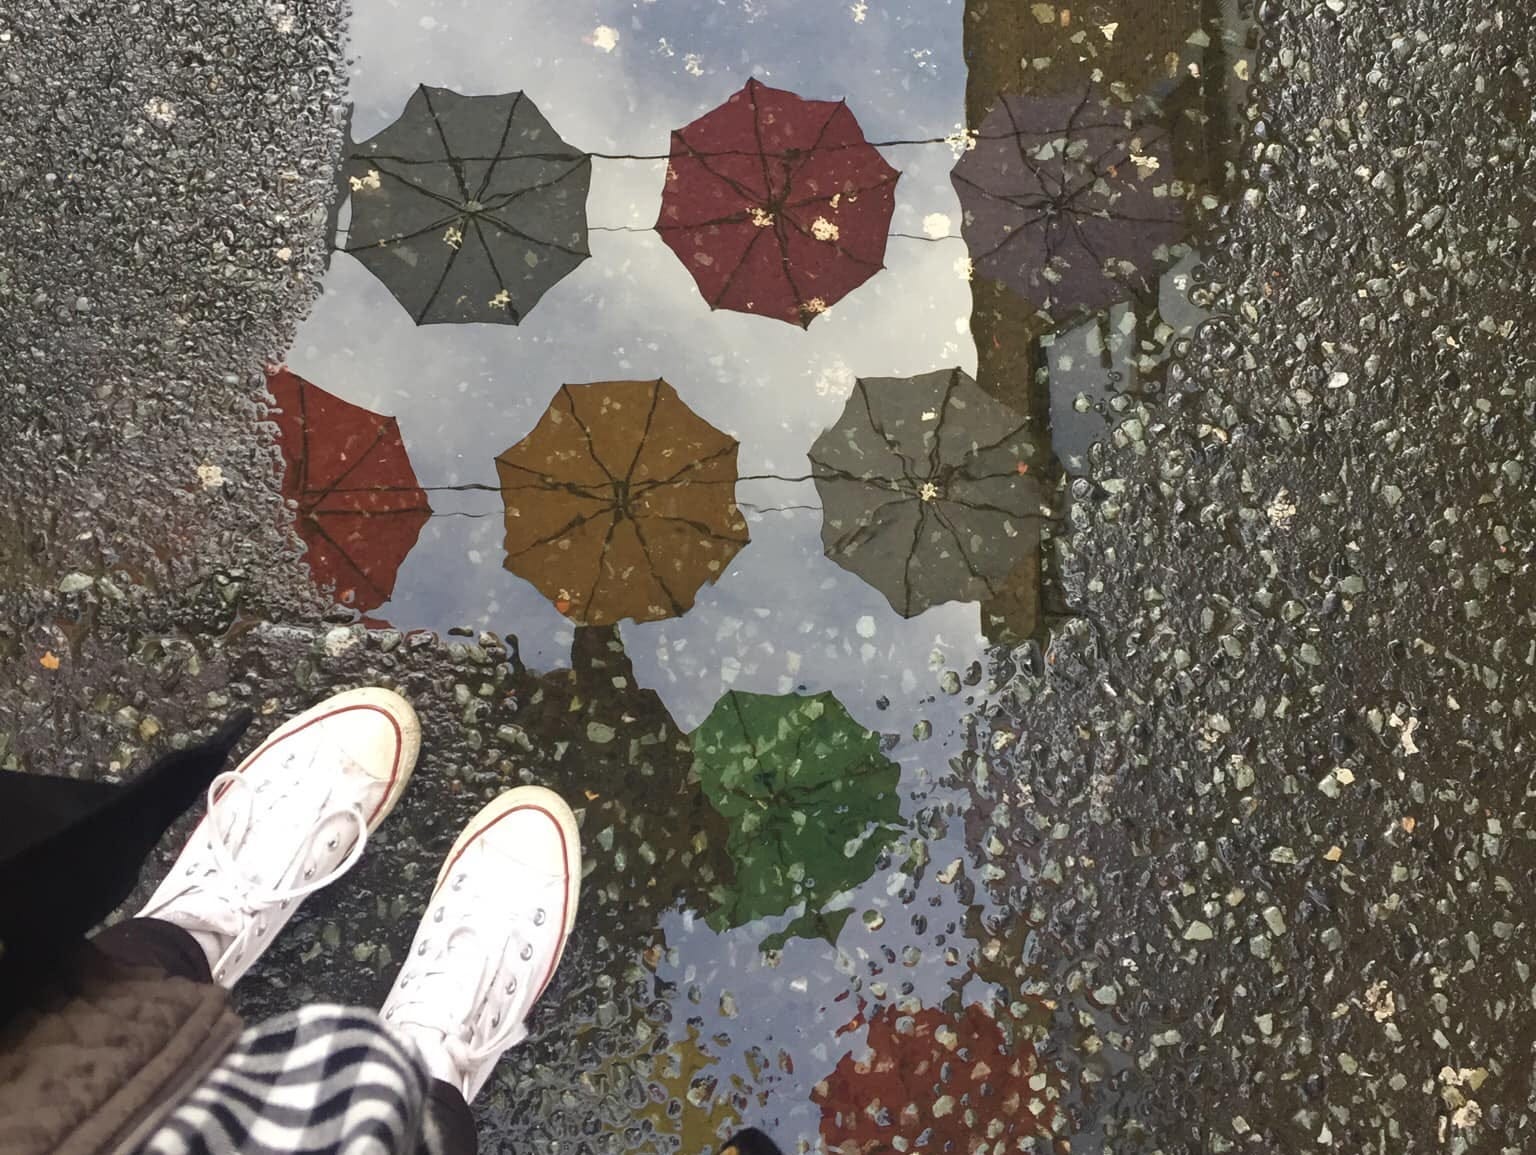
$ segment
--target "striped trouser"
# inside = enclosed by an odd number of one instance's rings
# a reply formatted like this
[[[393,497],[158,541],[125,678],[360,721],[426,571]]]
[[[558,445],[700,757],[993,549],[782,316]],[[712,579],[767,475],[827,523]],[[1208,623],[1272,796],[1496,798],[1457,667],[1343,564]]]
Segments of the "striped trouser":
[[[374,1011],[313,1004],[248,1028],[221,1062],[140,1147],[137,1155],[408,1155],[474,1155],[474,1135],[461,1101],[444,1111],[436,1101],[453,1090],[431,1080],[415,1054],[389,1031]]]

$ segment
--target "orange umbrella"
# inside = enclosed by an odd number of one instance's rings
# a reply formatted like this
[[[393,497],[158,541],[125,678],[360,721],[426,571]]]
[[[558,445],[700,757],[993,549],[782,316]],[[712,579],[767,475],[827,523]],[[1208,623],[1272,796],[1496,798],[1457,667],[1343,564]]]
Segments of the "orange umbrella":
[[[613,381],[563,386],[533,431],[496,459],[506,514],[505,568],[531,582],[574,622],[604,626],[626,618],[648,621],[678,616],[690,609],[701,585],[715,580],[750,537],[734,501],[738,443],[690,410],[668,383],[657,381]]]
[[[279,408],[270,416],[277,425],[285,465],[281,492],[297,504],[296,529],[308,546],[306,557],[316,582],[332,585],[337,602],[361,611],[375,609],[391,597],[398,570],[431,513],[425,492],[419,487],[395,420],[342,400],[282,367],[268,370],[268,387]]]

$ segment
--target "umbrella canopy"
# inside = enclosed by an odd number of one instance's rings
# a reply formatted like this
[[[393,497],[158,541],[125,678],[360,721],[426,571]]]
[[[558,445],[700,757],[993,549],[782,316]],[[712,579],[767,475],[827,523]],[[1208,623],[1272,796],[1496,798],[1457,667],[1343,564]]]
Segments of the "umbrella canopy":
[[[693,412],[664,379],[649,381],[612,381],[563,386],[532,432],[496,459],[505,512],[505,568],[536,585],[566,615],[580,624],[605,625],[627,618],[646,622],[680,615],[690,608],[701,585],[714,581],[749,538],[746,524],[734,502],[738,443]]]
[[[812,1098],[821,1105],[821,1134],[828,1151],[920,1150],[961,1153],[1000,1150],[1050,1150],[1034,1142],[1049,1140],[1061,1091],[1059,1077],[1041,1062],[1027,1040],[1009,1044],[997,1020],[973,1003],[957,1016],[932,1007],[909,1013],[899,1006],[883,1006],[868,1018],[868,1060],[845,1055],[830,1076],[816,1085]],[[862,1013],[852,1026],[862,1026],[865,1020]]]
[[[859,726],[833,694],[772,696],[730,690],[693,734],[699,780],[712,805],[731,823],[727,847],[736,865],[736,880],[709,921],[717,929],[739,926],[757,918],[781,914],[801,902],[805,912],[763,946],[779,946],[790,937],[821,935],[834,942],[849,911],[823,912],[827,900],[867,879],[900,814],[897,786],[900,768],[882,752],[880,736]]]
[[[1139,123],[1129,110],[1090,89],[1049,96],[1005,94],[981,123],[975,148],[964,154],[951,175],[963,209],[962,229],[976,274],[1003,282],[1039,308],[1054,315],[1105,307],[1145,284],[1184,232],[1183,205],[1172,191],[1171,152],[1166,131],[1154,125]]]
[[[317,582],[333,585],[338,603],[363,611],[374,609],[391,598],[398,570],[432,512],[425,493],[418,485],[395,419],[346,402],[282,367],[268,372],[268,387],[278,408],[270,416],[277,426],[284,463],[282,493],[296,504],[296,529],[308,547],[306,559]]]
[[[673,134],[657,232],[690,271],[710,306],[764,315],[804,326],[882,268],[898,175],[868,142],[845,102],[810,101],[752,80],[723,104]]]
[[[977,600],[995,594],[1016,563],[1038,548],[1039,485],[1029,471],[1041,456],[1024,418],[983,393],[969,376],[958,368],[907,378],[859,379],[840,419],[817,439],[808,455],[823,508],[822,538],[826,556],[879,589],[902,616],[911,617],[941,602]]]
[[[519,323],[547,291],[589,256],[585,203],[591,176],[590,157],[563,141],[523,92],[473,97],[423,85],[411,97],[398,120],[351,150],[345,165],[353,209],[345,248],[374,273],[419,324],[463,322]]]

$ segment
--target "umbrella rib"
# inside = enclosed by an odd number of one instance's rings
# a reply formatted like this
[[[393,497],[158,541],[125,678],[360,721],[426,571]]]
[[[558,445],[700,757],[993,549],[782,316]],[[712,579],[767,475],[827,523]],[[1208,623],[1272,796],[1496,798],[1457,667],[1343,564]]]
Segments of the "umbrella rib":
[[[645,516],[645,520],[676,522],[687,526],[695,531],[701,536],[727,544],[745,544],[746,539],[731,537],[717,531],[705,523],[681,516],[658,513],[650,513]],[[638,526],[641,519],[636,518],[634,523]]]
[[[834,103],[828,116],[819,130],[813,143],[802,153],[798,164],[793,167],[785,166],[785,182],[781,201],[787,201],[794,183],[797,172],[807,164],[822,147],[825,138],[838,114],[839,110],[846,109],[846,101],[839,101]],[[764,147],[759,133],[758,142],[760,152]],[[754,128],[757,128],[756,119],[754,115]],[[766,169],[766,153],[763,161]],[[756,107],[754,99],[754,113]],[[857,144],[851,146],[856,148]]]
[[[562,252],[572,256],[587,257],[590,253],[554,242],[537,238],[512,225],[487,210],[473,215],[471,219],[485,219],[528,243]]]
[[[300,411],[301,449],[298,492],[301,497],[308,489],[310,445],[310,427],[308,413],[307,392],[301,385],[297,390]]]
[[[722,447],[705,457],[696,459],[686,464],[677,472],[665,478],[654,478],[641,483],[634,488],[637,493],[644,493],[661,486],[676,483],[688,472],[709,464],[739,449],[739,443],[732,439],[730,444]],[[686,483],[689,484],[702,484],[702,482]],[[732,484],[739,479],[733,477]]]
[[[631,518],[635,534],[652,575],[658,586],[669,600],[673,616],[680,616],[687,610],[663,577],[661,567],[658,567],[652,554],[638,518]]]
[[[730,691],[731,703],[732,710],[737,716],[738,723],[740,727],[743,741],[750,745],[752,744],[751,734],[747,726],[746,719],[740,708],[741,693],[734,691]]]
[[[457,248],[452,248],[452,254],[444,265],[442,272],[437,283],[433,288],[414,319],[418,325],[422,324],[428,312],[435,304],[462,250],[462,245]]]
[[[893,453],[901,463],[905,480],[918,480],[914,463],[894,441],[874,415],[867,384],[861,377],[856,381],[856,386],[863,401],[866,413],[871,429],[880,436],[889,451]]]
[[[326,527],[322,524],[317,516],[311,515],[308,520],[312,523],[316,530],[356,571],[363,583],[369,586],[382,602],[389,600],[390,593],[377,585],[351,554],[338,542],[333,538]]]
[[[765,195],[770,202],[775,199],[773,182],[769,171],[767,154],[761,133],[758,104],[756,98],[756,88],[748,88],[749,99],[751,106],[753,131],[764,182]],[[789,183],[789,174],[786,168],[785,179],[785,191],[787,195]]]
[[[949,535],[955,544],[957,552],[972,578],[983,583],[989,593],[994,593],[995,589],[991,581],[977,569],[961,540],[957,529],[944,517],[937,507],[934,511],[934,518]]]
[[[658,232],[678,231],[729,224],[746,224],[750,218],[747,212],[743,211],[726,216],[694,222],[674,222],[663,224],[659,222],[654,228]]]
[[[927,514],[927,503],[919,501],[918,506],[918,517],[914,524],[913,534],[907,557],[903,566],[902,584],[904,609],[903,616],[913,616],[912,606],[913,602],[912,579],[911,572],[921,541],[922,528]]]
[[[1020,434],[1030,429],[1032,423],[1026,420],[1022,422],[1010,431],[991,443],[977,446],[972,452],[973,457],[1000,447]]]
[[[736,192],[748,205],[759,205],[767,199],[767,194],[760,196],[731,178],[713,168],[708,162],[707,155],[699,152],[682,136],[680,131],[674,134],[676,141],[682,144],[690,158],[696,160],[704,170]]]
[[[1022,209],[1036,206],[1019,204],[1019,200],[1027,196],[1039,197],[1043,203],[1049,203],[1050,199],[1046,194],[1004,193],[996,192],[984,187],[975,180],[967,175],[953,170],[951,174],[952,180],[960,182],[969,186],[981,195],[1013,205]]]
[[[348,246],[343,251],[353,254],[376,248],[386,248],[391,245],[416,238],[432,232],[462,217],[462,213],[457,212],[411,233],[401,234],[354,246]]]
[[[421,89],[427,109],[435,127],[443,149],[444,157],[453,173],[460,190],[462,202],[466,203],[471,199],[463,177],[462,162],[451,153],[443,126],[433,105],[430,94],[424,85]]]
[[[874,518],[884,511],[894,506],[899,506],[914,499],[907,495],[899,495],[890,501],[884,502],[867,510],[870,520],[860,523],[836,539],[829,548],[838,551],[845,551],[864,538],[874,538],[878,532],[878,528],[874,523]]]
[[[479,202],[489,185],[497,164],[504,158],[507,141],[518,109],[524,98],[524,93],[520,90],[515,95],[509,109],[495,157],[488,165],[473,199]]]
[[[987,259],[996,255],[1013,241],[1024,234],[1026,229],[1044,219],[1046,214],[1042,213],[1025,221],[1016,227],[1001,241],[991,249],[986,252],[973,257],[973,261],[978,262]],[[1045,231],[1048,237],[1049,227]],[[1047,256],[1049,256],[1049,249],[1047,245]]]
[[[382,442],[388,421],[377,427],[372,443],[358,455],[357,459],[341,474],[330,482],[326,488],[318,493],[310,508],[326,498],[344,482]]]
[[[928,454],[928,477],[932,478],[939,470],[939,455],[942,431],[948,416],[949,407],[954,393],[959,386],[961,370],[957,367],[952,370],[938,409],[938,417],[933,432],[933,441]]]
[[[877,271],[884,266],[855,254],[833,240],[832,245],[835,252],[846,259]],[[790,217],[784,212],[779,216],[788,221],[796,230],[809,239],[817,240],[814,235],[797,221]],[[817,242],[824,244],[828,242]]]
[[[651,403],[647,413],[644,426],[637,440],[633,456],[624,476],[624,481],[627,485],[632,479],[641,455],[654,423],[654,418],[658,409],[661,396],[662,379],[658,378],[652,387]]]
[[[787,236],[783,227],[784,213],[775,213],[772,226],[779,249],[781,260],[781,269],[796,303],[797,311],[801,316],[802,327],[808,327],[811,317],[806,316],[807,302],[796,283],[791,267]]]
[[[538,547],[548,545],[566,536],[575,530],[603,516],[613,516],[617,521],[617,515],[613,507],[609,506],[595,513],[579,515],[574,517],[564,525],[549,535],[535,540],[515,552],[509,552],[508,557],[520,557]]]
[[[548,180],[525,186],[502,196],[493,203],[483,203],[482,212],[489,213],[501,209],[530,193],[553,187],[564,181],[583,167],[583,163],[590,163],[590,158],[583,157],[559,175]],[[526,159],[520,155],[512,159]]]
[[[1064,186],[1062,180],[1050,176],[1045,172],[1044,167],[1036,164],[1028,157],[1024,150],[1023,138],[1025,131],[1019,124],[1011,106],[1004,96],[1001,103],[1013,129],[1015,146],[1021,163],[1044,185],[1047,180],[1053,180],[1059,193]],[[1030,131],[1030,135],[1046,135],[1043,133]]]
[[[900,177],[900,173],[894,173],[884,176],[875,183],[867,186],[849,190],[841,190],[837,193],[810,197],[794,202],[787,202],[782,206],[786,209],[806,207],[813,204],[830,201],[833,196],[852,195],[860,195],[881,190],[887,186],[895,183]]]
[[[563,384],[561,390],[569,404],[571,416],[583,433],[587,444],[589,456],[602,472],[610,483],[616,484],[618,480],[597,453],[591,430],[581,417],[576,408],[576,399],[568,384]]]
[[[493,273],[500,292],[507,294],[508,300],[506,307],[508,314],[515,323],[522,319],[522,313],[511,302],[509,289],[492,252],[484,237],[478,218],[471,218],[476,237],[485,255]]]
[[[454,209],[456,215],[461,215],[464,211],[464,202],[456,202],[451,198],[424,187],[398,174],[392,172],[387,168],[377,169],[381,174],[429,199]],[[441,164],[443,161],[433,161],[434,164]]]
[[[712,308],[720,307],[721,303],[734,285],[736,278],[746,266],[748,257],[753,249],[765,234],[766,230],[759,228],[746,248],[742,253],[735,268],[730,273],[714,300],[710,302]]]
[[[598,563],[595,569],[594,578],[585,603],[589,610],[595,604],[598,590],[604,576],[604,566],[618,525],[623,518],[615,508],[615,510],[598,555]]]

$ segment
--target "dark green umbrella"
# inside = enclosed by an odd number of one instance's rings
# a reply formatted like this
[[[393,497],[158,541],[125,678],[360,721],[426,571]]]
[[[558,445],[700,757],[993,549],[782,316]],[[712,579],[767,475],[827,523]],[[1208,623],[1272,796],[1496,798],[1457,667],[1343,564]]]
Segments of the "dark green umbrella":
[[[730,823],[727,848],[736,865],[736,881],[723,891],[722,906],[708,920],[715,929],[740,926],[756,918],[781,914],[801,902],[805,912],[763,946],[778,946],[791,937],[823,936],[834,942],[849,911],[823,912],[827,900],[867,879],[900,814],[897,786],[900,768],[881,751],[880,737],[857,724],[832,694],[774,696],[732,691],[725,694],[693,735],[697,774],[707,798]]]
[[[1037,549],[1041,498],[1035,472],[1042,457],[1026,418],[988,396],[959,368],[904,378],[859,379],[840,419],[817,439],[808,455],[823,508],[823,543],[826,556],[879,589],[902,616],[911,617],[942,602],[979,600],[995,594],[1016,565]]]
[[[518,323],[548,290],[589,256],[585,204],[591,176],[590,157],[563,141],[523,92],[467,97],[447,89],[419,86],[397,121],[350,151],[345,168],[353,207],[345,248],[376,275],[419,324],[451,322]]]

